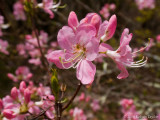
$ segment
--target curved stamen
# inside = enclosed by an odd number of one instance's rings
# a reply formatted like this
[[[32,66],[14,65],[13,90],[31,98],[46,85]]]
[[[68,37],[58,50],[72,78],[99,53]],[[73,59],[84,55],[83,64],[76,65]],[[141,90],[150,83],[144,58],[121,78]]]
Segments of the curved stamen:
[[[60,57],[61,58],[59,58],[62,65],[65,69],[68,69],[72,67],[74,68],[75,64],[80,60],[81,60],[84,54],[83,52],[79,52],[81,53],[77,53],[72,57],[66,61],[67,60]],[[68,67],[65,66],[65,64],[69,63],[72,65]]]
[[[146,57],[146,60],[144,60],[144,58],[141,59],[142,59],[136,62],[130,62],[128,61],[128,62],[123,62],[123,64],[125,64],[126,66],[128,66],[128,67],[141,67],[144,66],[147,63],[148,60],[148,58]],[[143,60],[144,60],[144,61]],[[143,61],[143,62],[142,62]]]
[[[150,38],[149,41],[146,46],[132,53],[133,54],[137,53],[144,50],[149,46],[151,42],[150,43]]]

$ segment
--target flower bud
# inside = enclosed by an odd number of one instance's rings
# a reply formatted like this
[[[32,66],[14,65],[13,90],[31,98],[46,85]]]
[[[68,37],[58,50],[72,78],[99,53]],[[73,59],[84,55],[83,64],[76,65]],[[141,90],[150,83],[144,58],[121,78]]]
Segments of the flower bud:
[[[74,30],[75,30],[79,23],[78,21],[77,14],[76,16],[75,12],[71,11],[73,12],[70,12],[68,19],[68,25]]]
[[[110,37],[111,39],[114,34],[116,29],[117,24],[117,20],[116,15],[114,15],[112,16],[111,17],[108,23],[107,28],[106,27],[105,33],[101,38],[102,41],[104,42],[110,39]]]
[[[0,111],[3,107],[3,103],[1,99],[0,100]]]
[[[29,103],[30,101],[31,95],[31,91],[27,88],[26,90],[25,88],[24,94],[24,98],[26,103]]]
[[[11,97],[15,100],[17,100],[18,96],[18,91],[16,87],[13,87],[11,91]]]
[[[26,88],[26,84],[23,80],[20,84],[20,87],[19,88],[20,92],[24,93],[24,91]]]

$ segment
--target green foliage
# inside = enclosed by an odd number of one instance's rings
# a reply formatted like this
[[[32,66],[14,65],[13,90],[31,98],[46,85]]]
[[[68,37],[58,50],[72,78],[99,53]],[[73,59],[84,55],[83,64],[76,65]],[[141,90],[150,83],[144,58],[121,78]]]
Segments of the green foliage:
[[[52,93],[54,94],[56,101],[58,99],[60,87],[57,76],[57,72],[56,69],[52,69],[52,73],[51,82]]]

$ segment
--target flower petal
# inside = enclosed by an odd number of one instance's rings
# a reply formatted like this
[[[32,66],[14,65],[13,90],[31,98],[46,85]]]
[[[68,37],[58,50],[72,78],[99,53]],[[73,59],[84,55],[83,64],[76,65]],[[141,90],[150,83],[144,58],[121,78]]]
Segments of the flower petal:
[[[60,61],[60,57],[63,57],[64,55],[64,51],[62,50],[57,50],[52,52],[47,55],[47,59],[49,62],[53,62],[58,68],[63,69],[63,67]]]
[[[92,61],[97,57],[99,48],[99,43],[97,39],[98,38],[93,37],[86,45],[85,47],[86,49],[86,54],[85,52],[86,56],[86,59],[90,61]]]
[[[77,70],[77,79],[79,79],[80,80],[82,84],[92,84],[92,82],[93,82],[96,71],[96,66],[91,62],[86,60],[82,60],[82,61],[78,63]]]
[[[70,12],[68,19],[68,25],[74,30],[76,30],[76,28],[79,24],[79,23],[76,13],[72,11],[73,12]]]
[[[128,77],[129,75],[128,71],[126,69],[122,63],[116,62],[118,69],[122,70],[121,71],[121,73],[116,77],[119,79],[123,79]]]
[[[58,41],[58,45],[59,44],[61,48],[68,50],[71,50],[72,49],[72,45],[77,42],[75,40],[75,35],[72,29],[73,28],[67,27],[69,26],[64,26],[58,33],[58,38],[57,36]]]

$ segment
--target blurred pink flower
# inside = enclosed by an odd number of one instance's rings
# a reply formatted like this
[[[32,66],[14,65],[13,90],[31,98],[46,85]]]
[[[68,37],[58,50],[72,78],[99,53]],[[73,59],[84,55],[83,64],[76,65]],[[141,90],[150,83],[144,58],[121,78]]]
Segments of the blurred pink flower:
[[[15,82],[18,82],[20,80],[29,81],[32,77],[33,76],[28,67],[24,66],[19,66],[21,67],[18,67],[15,73],[16,75],[11,74],[13,73],[8,73],[7,76],[12,80]]]
[[[110,15],[110,11],[114,11],[116,9],[116,5],[114,4],[105,4],[102,8],[99,13],[106,19],[108,19],[108,18]]]
[[[155,8],[155,0],[135,0],[135,1],[137,5],[139,10],[141,10],[145,8],[147,8],[151,9]]]
[[[4,54],[8,55],[9,53],[7,50],[8,46],[9,46],[7,41],[5,40],[0,39],[0,52],[4,53]]]
[[[160,42],[160,34],[156,36],[156,39],[159,44]]]
[[[51,19],[54,18],[54,14],[53,11],[57,9],[61,2],[60,0],[59,3],[55,4],[54,4],[53,0],[43,0],[43,2],[38,4],[38,7],[43,8],[45,12],[49,14]]]
[[[87,120],[87,118],[82,109],[80,109],[76,107],[76,108],[70,110],[70,114],[73,118],[73,120]]]
[[[99,101],[95,99],[94,99],[90,105],[93,111],[95,112],[99,110],[100,110],[100,108]]]
[[[22,21],[26,20],[26,16],[25,16],[23,4],[19,1],[15,3],[13,7],[14,11],[13,13],[15,17],[16,20],[24,20]]]

